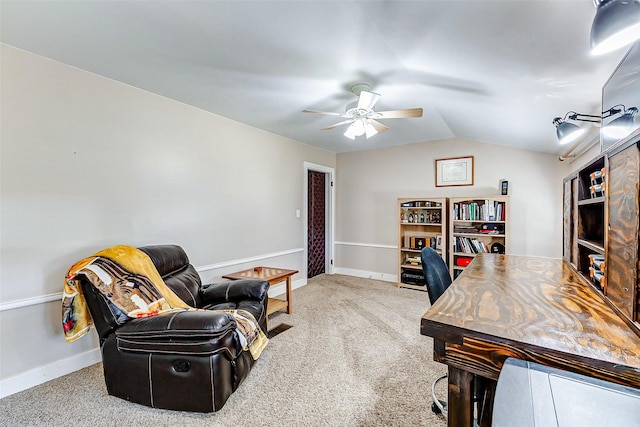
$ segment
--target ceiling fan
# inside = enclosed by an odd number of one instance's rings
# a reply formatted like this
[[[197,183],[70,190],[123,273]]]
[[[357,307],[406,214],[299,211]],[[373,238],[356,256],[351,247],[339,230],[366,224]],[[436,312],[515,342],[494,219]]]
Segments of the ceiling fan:
[[[302,112],[337,116],[348,119],[322,129],[324,130],[330,130],[342,125],[350,124],[344,134],[348,138],[353,139],[357,136],[366,135],[367,139],[379,133],[386,132],[389,128],[376,120],[380,119],[401,118],[413,118],[422,117],[423,113],[423,108],[416,108],[386,111],[378,112],[373,109],[380,96],[379,94],[371,92],[368,84],[363,83],[359,83],[352,86],[350,89],[359,99],[347,105],[345,113],[327,112],[312,110],[304,110]]]

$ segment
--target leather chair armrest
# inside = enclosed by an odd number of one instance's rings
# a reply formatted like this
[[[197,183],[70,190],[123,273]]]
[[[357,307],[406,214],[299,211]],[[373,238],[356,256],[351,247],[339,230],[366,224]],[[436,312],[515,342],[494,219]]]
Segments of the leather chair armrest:
[[[156,316],[134,319],[119,327],[116,331],[116,337],[121,338],[151,339],[156,338],[170,339],[199,338],[209,339],[218,337],[237,327],[234,317],[224,312],[203,310],[181,310],[161,314]]]
[[[201,299],[204,305],[212,305],[231,301],[238,302],[249,299],[260,301],[266,300],[269,287],[269,282],[262,280],[246,279],[244,280],[239,280],[223,282],[215,284],[205,285],[201,288]]]
[[[180,311],[161,314],[157,316],[134,319],[117,329],[115,333],[118,349],[122,351],[145,353],[168,353],[201,355],[223,353],[233,361],[242,350],[236,329],[236,322],[233,316],[223,312],[202,310],[193,311],[189,310]]]

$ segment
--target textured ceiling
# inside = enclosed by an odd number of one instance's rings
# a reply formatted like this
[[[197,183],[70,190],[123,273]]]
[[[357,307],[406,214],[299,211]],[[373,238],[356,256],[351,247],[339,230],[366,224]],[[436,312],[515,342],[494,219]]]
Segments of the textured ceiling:
[[[300,1],[1,1],[0,6],[2,42],[287,137],[336,152],[352,151],[449,138],[463,138],[553,153],[567,150],[558,144],[552,119],[571,110],[589,114],[600,112],[602,86],[625,54],[625,50],[598,57],[589,55],[589,31],[595,11],[592,1]],[[391,129],[368,140],[361,136],[354,141],[342,136],[343,128],[320,130],[343,119],[302,113],[304,109],[341,112],[356,97],[348,90],[353,83],[367,82],[381,97],[376,110],[423,107],[423,118],[383,120]]]

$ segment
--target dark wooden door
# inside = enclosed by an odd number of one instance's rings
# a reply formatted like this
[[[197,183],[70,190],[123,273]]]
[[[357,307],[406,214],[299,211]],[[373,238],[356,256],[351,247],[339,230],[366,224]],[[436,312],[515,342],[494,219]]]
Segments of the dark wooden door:
[[[326,187],[326,173],[309,170],[308,174],[308,263],[307,270],[309,278],[325,272],[326,224],[326,199],[325,195]]]

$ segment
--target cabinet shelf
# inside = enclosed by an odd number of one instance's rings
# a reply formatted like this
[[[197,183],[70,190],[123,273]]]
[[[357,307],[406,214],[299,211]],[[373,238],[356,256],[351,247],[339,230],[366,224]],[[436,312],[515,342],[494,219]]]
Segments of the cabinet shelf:
[[[421,249],[408,248],[404,247],[399,249],[404,252],[413,252],[418,254],[421,253]],[[437,249],[436,248],[436,252],[441,254],[442,252],[441,250]]]
[[[474,253],[456,252],[452,252],[452,255],[455,256],[472,257],[474,257],[479,254],[478,253]]]
[[[507,222],[505,221],[485,220],[462,220],[458,219],[456,220],[452,220],[452,223],[487,223],[504,224]]]
[[[402,283],[401,286],[401,287],[418,290],[424,291],[428,290],[426,288],[426,284],[424,285],[415,285],[406,283]]]
[[[416,270],[422,270],[422,266],[420,265],[407,264],[403,264],[402,263],[401,268],[404,268]]]
[[[605,250],[603,242],[592,241],[583,239],[577,239],[578,245],[579,245],[589,249],[600,254],[604,254]]]
[[[596,204],[604,204],[606,199],[603,195],[598,197],[589,199],[586,199],[578,201],[578,205],[581,206],[591,205]]]
[[[456,232],[451,233],[455,236],[472,237],[499,237],[503,238],[507,236],[504,234],[499,234],[479,233],[470,233]]]

